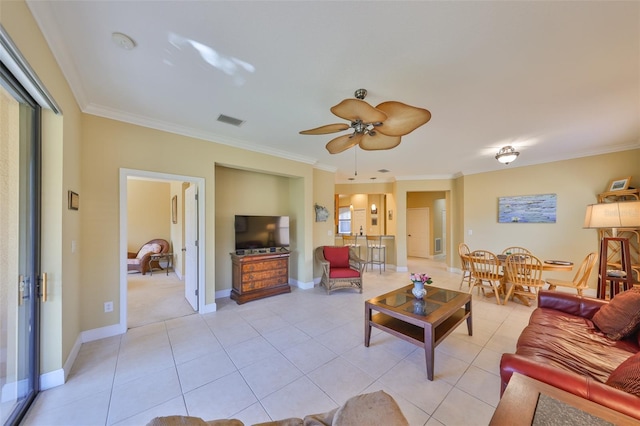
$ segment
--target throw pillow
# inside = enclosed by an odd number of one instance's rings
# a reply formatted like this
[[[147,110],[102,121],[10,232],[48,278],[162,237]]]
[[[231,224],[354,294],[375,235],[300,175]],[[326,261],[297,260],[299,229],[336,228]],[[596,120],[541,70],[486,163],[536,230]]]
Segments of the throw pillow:
[[[371,393],[358,395],[349,399],[343,406],[338,408],[335,413],[332,422],[332,426],[392,425],[397,426],[410,426],[397,403],[391,396],[383,391],[378,391]]]
[[[618,366],[612,373],[606,382],[606,384],[613,387],[640,397],[640,352],[639,352],[629,358]]]
[[[349,247],[342,247],[324,246],[324,255],[325,259],[329,262],[332,268],[349,268]]]
[[[634,332],[640,323],[640,288],[633,288],[618,294],[607,304],[601,307],[595,314],[592,319],[594,324],[611,339],[618,340],[628,336]]]
[[[161,245],[156,243],[151,243],[153,244],[145,244],[140,250],[137,256],[138,259],[142,259],[145,255],[151,252],[152,253],[160,253],[162,249]]]

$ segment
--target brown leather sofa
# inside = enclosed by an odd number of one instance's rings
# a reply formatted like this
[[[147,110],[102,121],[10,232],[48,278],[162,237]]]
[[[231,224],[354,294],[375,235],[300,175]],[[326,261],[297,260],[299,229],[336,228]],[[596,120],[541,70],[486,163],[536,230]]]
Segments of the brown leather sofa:
[[[513,373],[517,372],[633,417],[640,420],[640,333],[638,329],[640,289],[634,289],[619,300],[620,293],[611,302],[552,291],[539,291],[538,307],[533,311],[528,325],[520,334],[515,354],[502,354],[500,367],[502,395]],[[618,335],[606,324],[612,317],[614,321],[626,320],[624,333]],[[616,308],[631,300],[635,305],[624,306],[622,311]]]

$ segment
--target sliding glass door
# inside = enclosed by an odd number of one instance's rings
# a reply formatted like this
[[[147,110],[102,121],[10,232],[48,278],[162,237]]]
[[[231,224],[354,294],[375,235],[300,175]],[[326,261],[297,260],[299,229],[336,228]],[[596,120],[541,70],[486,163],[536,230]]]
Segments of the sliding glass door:
[[[5,68],[0,64],[0,292],[0,424],[17,424],[38,392],[38,345],[39,309],[38,293],[40,265],[39,246],[40,155],[39,150],[39,108]]]

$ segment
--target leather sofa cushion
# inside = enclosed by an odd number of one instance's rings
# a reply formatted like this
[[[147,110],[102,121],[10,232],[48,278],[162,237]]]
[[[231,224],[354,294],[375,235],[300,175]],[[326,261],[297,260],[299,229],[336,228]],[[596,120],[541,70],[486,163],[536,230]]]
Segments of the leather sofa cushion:
[[[638,348],[634,341],[624,340],[615,341],[610,339],[602,332],[595,327],[591,320],[552,309],[538,308],[532,313],[529,326],[524,329],[519,338],[517,345],[517,354],[531,357],[541,364],[546,364],[593,378],[603,384],[615,369],[630,356],[638,352]]]
[[[593,321],[597,327],[605,333],[610,339],[619,340],[628,336],[636,331],[640,322],[640,288],[634,288],[618,294],[606,305],[601,308],[593,317]]]
[[[330,263],[330,268],[349,268],[349,247],[335,247],[326,246],[324,249],[324,256],[326,260]]]
[[[613,387],[640,397],[640,352],[630,357],[617,368],[616,368],[607,381],[606,384]]]

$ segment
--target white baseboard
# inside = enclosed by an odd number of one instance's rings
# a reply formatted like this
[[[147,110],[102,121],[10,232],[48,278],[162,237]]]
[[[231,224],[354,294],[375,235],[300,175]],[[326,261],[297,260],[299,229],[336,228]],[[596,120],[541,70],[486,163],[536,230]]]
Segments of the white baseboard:
[[[230,297],[231,291],[231,289],[226,289],[224,290],[216,291],[215,294],[215,298],[217,299],[221,298]]]
[[[45,390],[59,386],[65,384],[65,378],[68,374],[67,372],[66,375],[64,369],[59,369],[51,372],[45,373],[40,375],[39,380],[40,390]]]
[[[289,283],[290,285],[294,285],[298,288],[303,289],[310,289],[314,288],[314,284],[315,280],[313,280],[310,282],[303,282],[293,279],[289,278]]]
[[[85,331],[81,333],[81,339],[82,343],[90,342],[93,341],[122,334],[127,332],[126,326],[121,328],[120,324],[115,324],[113,325],[99,328]]]
[[[202,310],[201,310],[200,314],[203,314],[215,312],[217,311],[217,305],[216,303],[212,303],[210,304],[206,304],[204,305]],[[216,291],[216,298],[218,298],[218,294]],[[227,296],[221,296],[224,297],[229,297]]]

